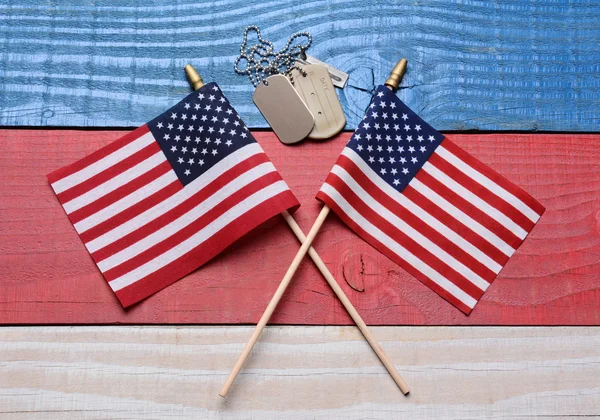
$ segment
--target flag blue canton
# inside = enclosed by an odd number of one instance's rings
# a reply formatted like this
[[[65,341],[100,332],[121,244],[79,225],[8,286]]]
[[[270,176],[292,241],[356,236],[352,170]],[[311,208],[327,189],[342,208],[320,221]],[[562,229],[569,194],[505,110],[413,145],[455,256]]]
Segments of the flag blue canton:
[[[430,126],[399,100],[393,91],[385,86],[379,86],[363,119],[346,146],[359,154],[364,161],[383,179],[398,191],[402,191],[412,179],[445,137]]]
[[[215,83],[209,83],[191,94],[166,112],[148,123],[148,127],[159,144],[167,159],[181,182],[186,185],[193,181],[221,160],[242,147],[255,141],[248,129]]]

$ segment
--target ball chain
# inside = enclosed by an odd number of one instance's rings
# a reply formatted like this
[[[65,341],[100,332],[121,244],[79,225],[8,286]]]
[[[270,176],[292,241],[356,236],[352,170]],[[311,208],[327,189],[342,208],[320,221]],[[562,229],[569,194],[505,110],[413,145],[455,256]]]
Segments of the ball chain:
[[[282,50],[275,52],[274,47],[272,43],[262,38],[260,30],[257,26],[252,25],[245,28],[243,36],[243,41],[240,47],[240,54],[235,61],[234,66],[236,73],[241,74],[247,74],[255,88],[260,83],[268,84],[266,78],[271,75],[278,74],[283,74],[289,77],[292,84],[294,83],[291,73],[293,69],[297,69],[306,78],[306,72],[296,64],[296,58],[305,56],[305,52],[310,46],[312,42],[312,36],[307,32],[297,32],[292,35]],[[255,31],[257,35],[258,43],[250,46],[247,45],[249,31]],[[302,37],[306,38],[306,44],[294,44],[294,41]],[[245,68],[240,68],[241,60],[245,60],[246,65]]]

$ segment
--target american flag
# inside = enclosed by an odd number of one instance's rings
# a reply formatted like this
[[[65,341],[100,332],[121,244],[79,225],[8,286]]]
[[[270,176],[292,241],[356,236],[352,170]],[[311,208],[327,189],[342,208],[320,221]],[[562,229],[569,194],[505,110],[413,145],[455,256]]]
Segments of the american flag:
[[[543,206],[521,189],[470,155],[432,128],[401,102],[389,88],[380,85],[363,120],[347,144],[317,195],[327,205],[349,226],[366,241],[468,315],[489,286],[544,212]]]
[[[236,240],[274,215],[298,205],[297,200],[216,84],[210,83],[187,97],[168,111],[141,127],[90,155],[48,175],[48,179],[69,218],[98,267],[124,307],[134,304],[169,285],[208,261]]]

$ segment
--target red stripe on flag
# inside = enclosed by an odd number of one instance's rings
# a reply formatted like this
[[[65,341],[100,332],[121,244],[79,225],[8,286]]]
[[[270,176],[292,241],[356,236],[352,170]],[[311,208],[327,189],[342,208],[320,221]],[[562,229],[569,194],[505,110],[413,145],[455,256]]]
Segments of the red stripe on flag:
[[[146,185],[150,183],[171,170],[171,166],[167,160],[126,184],[114,190],[93,202],[75,211],[69,215],[70,221],[74,224],[92,215],[136,191]]]
[[[81,239],[85,244],[108,232],[157,205],[184,188],[178,178],[171,183],[163,188],[132,206],[116,215],[80,234]]]
[[[231,181],[254,167],[269,161],[267,157],[264,153],[254,155],[222,174],[208,185],[186,200],[160,216],[156,217],[151,221],[143,226],[101,249],[91,254],[95,261],[99,262],[124,249],[156,231],[186,213],[199,204],[204,201]]]
[[[106,280],[111,281],[137,268],[159,256],[178,245],[207,226],[209,224],[220,217],[225,212],[253,194],[267,186],[281,180],[281,176],[276,172],[271,172],[246,185],[185,227],[179,230],[174,232],[163,240],[155,245],[117,266],[103,273]],[[175,220],[174,216],[170,221]]]
[[[490,283],[497,275],[487,267],[480,261],[466,252],[435,229],[428,225],[420,218],[402,206],[395,200],[382,190],[365,174],[360,169],[352,160],[343,155],[340,155],[337,164],[347,170],[363,189],[373,197],[384,207],[442,249],[450,255],[484,279]],[[431,214],[435,219],[435,213]]]
[[[159,144],[154,141],[147,146],[130,156],[118,162],[94,176],[69,189],[56,195],[62,204],[66,203],[88,192],[138,164],[150,157],[161,151]]]
[[[385,246],[356,223],[326,194],[321,191],[318,191],[316,198],[328,205],[340,219],[360,236],[390,259],[395,262],[406,271],[414,277],[430,288],[467,315],[473,310],[467,306],[425,275],[408,263],[403,260],[398,258],[395,253]]]
[[[341,179],[332,173],[328,177],[326,182],[337,190],[352,206],[356,211],[377,228],[408,251],[473,298],[477,300],[483,295],[484,291],[475,285],[465,277],[439,258],[438,256],[428,250],[399,229],[394,226],[378,213],[374,211],[356,195],[352,189]],[[393,261],[399,263],[410,264],[398,255],[393,253]]]
[[[233,243],[232,238],[240,238],[259,225],[278,214],[286,208],[296,207],[298,203],[291,191],[286,190],[251,209],[242,216],[237,218],[206,241],[186,254],[144,278],[124,288],[115,292],[123,307],[127,307],[157,292],[193,271],[213,258]]]
[[[508,261],[509,257],[503,253],[497,248],[460,221],[448,213],[443,209],[416,190],[409,184],[402,192],[407,198],[431,214],[442,223],[447,226],[474,246],[484,253],[490,258],[502,266]]]
[[[440,156],[435,153],[428,159],[430,163],[465,188],[499,211],[514,222],[523,229],[527,231],[531,230],[535,224],[520,211],[512,205],[480,184]]]
[[[423,170],[420,170],[415,177],[417,179],[427,186],[456,207],[488,229],[513,248],[516,249],[520,244],[523,241],[515,235],[500,223],[495,220],[466,200],[451,190],[442,183]]]
[[[72,164],[57,170],[47,175],[48,181],[52,184],[59,180],[71,175],[81,170],[99,160],[107,156],[123,147],[136,140],[140,137],[149,132],[147,125],[144,125],[127,134],[98,150]]]
[[[541,216],[545,210],[544,206],[520,187],[516,185],[506,178],[462,149],[450,140],[446,139],[440,144],[446,149],[459,158],[464,162],[496,183],[522,201],[534,211]]]

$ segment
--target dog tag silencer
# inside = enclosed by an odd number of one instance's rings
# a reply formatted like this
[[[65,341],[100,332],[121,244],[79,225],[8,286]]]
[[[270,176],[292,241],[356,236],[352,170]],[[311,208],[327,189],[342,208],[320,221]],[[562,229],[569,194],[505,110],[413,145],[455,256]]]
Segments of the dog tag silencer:
[[[305,77],[296,69],[292,71],[294,83],[294,87],[301,97],[309,109],[313,116],[315,121],[314,126],[307,138],[321,140],[330,138],[341,131],[345,127],[346,119],[327,68],[320,65],[307,64],[301,67],[306,73]]]
[[[266,80],[267,84],[263,83],[259,83],[253,95],[253,100],[256,105],[282,143],[287,144],[297,143],[307,137],[314,127],[314,120],[313,116],[292,85],[286,76],[279,74],[268,76]]]

